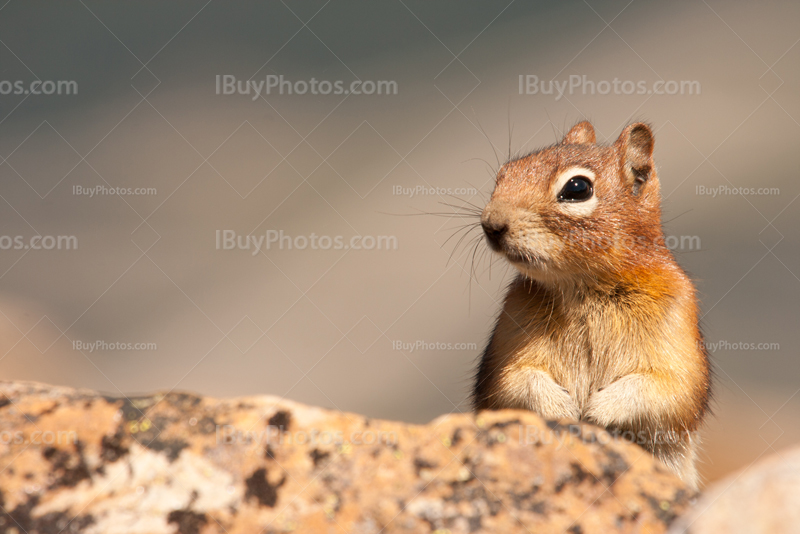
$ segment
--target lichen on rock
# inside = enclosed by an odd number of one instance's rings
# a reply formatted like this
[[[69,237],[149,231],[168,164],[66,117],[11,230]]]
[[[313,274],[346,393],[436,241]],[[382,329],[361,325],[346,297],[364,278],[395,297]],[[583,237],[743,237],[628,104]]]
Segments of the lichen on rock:
[[[217,399],[174,393],[132,398],[106,397],[93,392],[32,383],[0,382],[0,532],[175,533],[187,534],[277,532],[407,533],[540,532],[664,532],[676,516],[688,508],[691,495],[683,484],[641,448],[613,438],[597,427],[544,420],[529,412],[512,410],[443,416],[424,426],[371,419],[358,415],[311,407],[269,396]]]

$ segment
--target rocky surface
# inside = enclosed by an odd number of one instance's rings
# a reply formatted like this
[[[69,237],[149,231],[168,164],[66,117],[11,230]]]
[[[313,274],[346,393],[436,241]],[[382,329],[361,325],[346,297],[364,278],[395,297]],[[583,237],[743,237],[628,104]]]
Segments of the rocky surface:
[[[800,446],[786,451],[779,451],[756,463],[715,483],[707,489],[692,510],[673,524],[669,534],[693,533],[698,534],[757,534],[800,533]]]
[[[676,516],[688,509],[691,495],[679,481],[638,446],[614,440],[601,429],[543,420],[530,412],[510,411],[447,415],[423,426],[368,419],[362,416],[310,407],[268,396],[221,400],[176,393],[122,399],[105,397],[93,392],[28,383],[0,383],[0,532],[168,533],[422,533],[519,532],[556,533],[665,532]]]

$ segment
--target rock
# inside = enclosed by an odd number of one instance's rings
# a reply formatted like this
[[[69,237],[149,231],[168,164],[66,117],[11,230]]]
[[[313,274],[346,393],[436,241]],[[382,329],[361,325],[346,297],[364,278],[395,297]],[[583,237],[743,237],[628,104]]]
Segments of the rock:
[[[172,533],[384,533],[555,532],[559,533],[664,532],[675,517],[687,509],[692,496],[682,483],[643,450],[592,426],[545,421],[529,411],[508,411],[445,415],[424,426],[369,419],[362,416],[314,408],[269,396],[218,400],[178,392],[133,398],[109,398],[93,392],[30,383],[0,382],[0,532]]]
[[[671,534],[687,533],[698,534],[755,534],[800,533],[800,446],[779,452],[721,480],[709,487],[691,510],[677,521],[670,530]]]

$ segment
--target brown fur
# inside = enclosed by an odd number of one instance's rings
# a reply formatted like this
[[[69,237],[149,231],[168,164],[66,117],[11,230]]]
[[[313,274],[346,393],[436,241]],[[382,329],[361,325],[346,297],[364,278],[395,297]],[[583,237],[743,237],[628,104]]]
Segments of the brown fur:
[[[697,437],[693,435],[707,409],[710,387],[709,365],[698,324],[698,311],[694,287],[666,247],[661,225],[659,184],[652,157],[653,135],[648,125],[638,123],[628,126],[612,146],[596,146],[594,130],[587,121],[577,124],[559,144],[505,164],[498,173],[495,190],[481,217],[488,236],[491,229],[503,228],[502,238],[491,241],[493,248],[507,257],[522,274],[511,284],[493,334],[478,369],[473,395],[475,409],[526,408],[552,419],[565,418],[586,420],[615,431],[628,433],[693,487],[698,483],[694,462]],[[557,200],[556,181],[574,172],[592,177],[595,201],[568,205]],[[574,166],[588,171],[571,171]]]

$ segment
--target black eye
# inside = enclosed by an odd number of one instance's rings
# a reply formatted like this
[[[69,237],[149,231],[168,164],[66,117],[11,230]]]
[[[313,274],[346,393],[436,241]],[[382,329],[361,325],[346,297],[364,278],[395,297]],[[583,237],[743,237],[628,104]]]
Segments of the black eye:
[[[564,186],[558,195],[558,201],[563,202],[582,202],[591,198],[593,194],[593,187],[592,183],[587,177],[578,175],[571,178]]]

